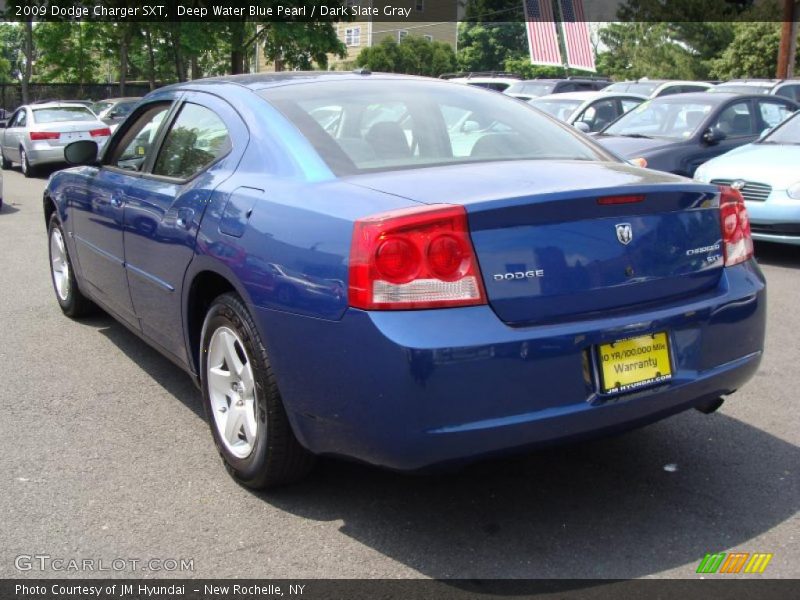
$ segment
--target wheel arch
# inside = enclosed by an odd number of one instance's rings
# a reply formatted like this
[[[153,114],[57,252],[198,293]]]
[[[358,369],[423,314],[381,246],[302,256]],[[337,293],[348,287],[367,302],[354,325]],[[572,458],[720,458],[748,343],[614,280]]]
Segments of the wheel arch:
[[[187,346],[190,366],[199,379],[200,373],[200,344],[203,325],[207,311],[214,299],[224,293],[233,292],[239,295],[245,303],[249,304],[249,297],[245,291],[230,274],[222,272],[213,266],[205,265],[187,274],[184,284],[183,304],[184,308],[184,335]]]

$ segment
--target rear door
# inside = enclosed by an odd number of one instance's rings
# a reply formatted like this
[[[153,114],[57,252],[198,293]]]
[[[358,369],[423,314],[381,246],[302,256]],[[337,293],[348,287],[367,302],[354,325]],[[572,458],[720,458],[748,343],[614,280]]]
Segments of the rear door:
[[[206,206],[213,192],[232,174],[242,155],[249,139],[247,127],[232,107],[217,96],[193,91],[182,97],[165,131],[157,153],[149,155],[142,176],[131,181],[126,191],[124,216],[125,226],[124,245],[131,299],[145,335],[182,361],[187,359],[183,333],[181,302],[181,287],[185,272],[193,256],[198,228]]]

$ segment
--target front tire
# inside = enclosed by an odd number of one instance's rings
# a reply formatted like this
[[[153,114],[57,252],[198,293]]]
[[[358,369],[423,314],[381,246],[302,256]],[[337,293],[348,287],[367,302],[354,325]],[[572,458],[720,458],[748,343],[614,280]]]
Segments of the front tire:
[[[74,272],[65,242],[63,231],[56,212],[50,218],[48,233],[51,278],[58,303],[63,313],[72,318],[77,318],[88,315],[94,312],[96,308],[93,302],[84,296],[78,287]]]
[[[208,310],[203,327],[201,345],[201,364],[203,403],[215,443],[227,470],[238,481],[251,489],[263,489],[287,484],[303,478],[313,466],[314,456],[300,445],[293,433],[263,344],[251,316],[241,299],[236,294],[228,293],[218,297]]]

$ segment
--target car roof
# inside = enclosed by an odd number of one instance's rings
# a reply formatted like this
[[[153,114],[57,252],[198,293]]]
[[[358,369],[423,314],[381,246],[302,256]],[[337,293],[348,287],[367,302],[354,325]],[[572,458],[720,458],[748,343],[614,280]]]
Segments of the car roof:
[[[56,101],[51,102],[31,103],[23,106],[31,109],[52,108],[61,108],[65,107],[80,108],[89,108],[84,104],[72,101],[66,101],[62,102]]]
[[[753,99],[764,100],[766,96],[755,94],[745,94],[730,92],[691,92],[657,97],[650,100],[653,103],[676,103],[681,101],[690,102],[705,102],[715,104],[722,104],[732,99]],[[791,100],[785,99],[791,102]]]
[[[550,94],[532,99],[532,101],[541,100],[572,100],[589,101],[605,97],[630,97],[644,100],[649,98],[644,95],[634,93],[597,90],[599,91],[590,91],[570,92]]]
[[[116,103],[140,100],[143,97],[120,97],[118,98],[110,98],[97,100],[96,103],[107,102],[112,102]]]
[[[205,87],[227,84],[235,85],[253,90],[259,90],[291,84],[330,81],[381,79],[412,80],[446,83],[452,80],[379,72],[373,73],[366,70],[362,72],[299,71],[272,73],[265,73],[221,76],[178,83],[159,88],[155,91],[165,91],[181,89],[201,89]],[[497,81],[498,77],[491,80]]]

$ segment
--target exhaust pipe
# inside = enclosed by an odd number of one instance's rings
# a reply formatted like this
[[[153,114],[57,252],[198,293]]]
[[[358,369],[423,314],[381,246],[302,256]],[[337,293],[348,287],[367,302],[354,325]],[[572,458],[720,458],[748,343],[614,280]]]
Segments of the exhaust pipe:
[[[703,401],[694,407],[697,409],[697,410],[705,414],[710,414],[716,411],[721,407],[725,400],[721,397]]]

